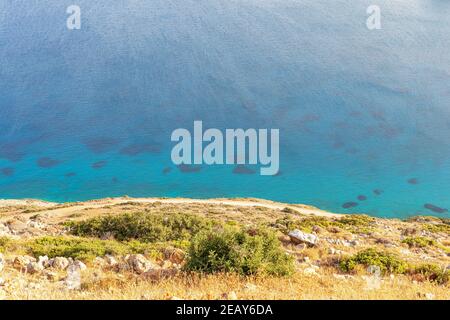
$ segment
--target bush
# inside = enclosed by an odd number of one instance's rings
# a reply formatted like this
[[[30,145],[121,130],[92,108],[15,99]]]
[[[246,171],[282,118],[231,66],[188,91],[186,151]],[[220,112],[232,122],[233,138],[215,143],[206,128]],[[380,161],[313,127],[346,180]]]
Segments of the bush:
[[[413,268],[411,271],[412,274],[417,276],[418,275],[422,277],[426,280],[438,283],[439,284],[445,284],[449,282],[450,278],[450,271],[444,269],[436,265],[430,264],[426,264]]]
[[[187,263],[185,269],[191,271],[210,273],[219,272],[235,272],[243,275],[260,274],[268,274],[281,276],[290,274],[294,271],[293,258],[285,253],[281,245],[274,232],[261,228],[251,232],[228,228],[217,231],[211,231],[201,232],[193,238],[189,251]]]
[[[357,265],[362,265],[366,267],[373,265],[378,266],[383,274],[388,273],[397,273],[401,274],[406,272],[408,269],[408,264],[400,259],[394,255],[390,253],[380,251],[370,248],[359,252],[353,256],[345,259],[340,262],[340,267],[342,271],[346,272],[350,272],[354,270]]]
[[[410,247],[412,247],[423,248],[428,246],[432,246],[436,244],[434,240],[423,237],[407,237],[401,242],[406,244]]]
[[[316,226],[324,228],[334,225],[333,221],[328,219],[324,217],[316,216],[312,216],[293,220],[290,216],[285,216],[285,217],[278,219],[275,223],[278,227],[282,231],[286,233],[295,229],[298,229],[302,231],[310,233],[313,231],[313,227]]]
[[[95,218],[79,222],[71,222],[66,224],[71,234],[79,236],[88,236],[104,238],[112,237],[120,241],[132,240],[135,239],[144,242],[171,241],[172,240],[188,240],[194,235],[203,230],[210,230],[214,224],[211,220],[193,215],[185,214],[171,214],[166,216],[162,214],[134,213],[126,213],[124,214]]]
[[[156,254],[157,250],[149,245],[134,241],[123,243],[112,240],[105,240],[91,239],[72,237],[52,237],[48,236],[32,240],[24,245],[28,247],[30,254],[36,257],[46,255],[50,258],[57,257],[70,257],[74,259],[78,259],[84,261],[89,261],[98,256],[102,257],[108,254],[113,255],[123,255],[131,253],[151,253]]]

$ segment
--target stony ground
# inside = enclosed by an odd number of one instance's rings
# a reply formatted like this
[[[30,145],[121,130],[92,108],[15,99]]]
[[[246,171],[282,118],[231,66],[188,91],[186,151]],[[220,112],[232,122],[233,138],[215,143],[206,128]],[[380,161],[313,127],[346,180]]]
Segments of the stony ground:
[[[298,205],[290,205],[254,199],[226,199],[204,200],[174,199],[133,199],[125,197],[77,203],[57,204],[31,200],[11,201],[0,201],[0,298],[5,299],[450,299],[449,281],[436,281],[435,275],[407,272],[400,274],[393,272],[381,272],[376,267],[362,264],[350,271],[340,268],[340,262],[369,248],[391,253],[409,265],[418,266],[425,264],[442,271],[443,279],[447,276],[450,264],[450,229],[448,220],[429,217],[416,217],[406,221],[394,219],[375,219],[364,216],[344,216],[328,213],[313,207]],[[125,252],[121,254],[97,256],[90,259],[77,259],[70,255],[70,247],[66,248],[67,256],[56,256],[43,245],[35,249],[41,238],[51,236],[55,239],[71,239],[66,223],[110,215],[119,215],[125,213],[167,214],[184,213],[232,224],[237,224],[249,227],[263,224],[276,231],[281,244],[286,253],[295,258],[295,272],[292,276],[280,277],[265,275],[245,276],[234,274],[198,274],[185,271],[183,266],[188,258],[187,244],[167,243],[158,243],[152,251],[140,253]],[[116,241],[105,234],[99,241]]]

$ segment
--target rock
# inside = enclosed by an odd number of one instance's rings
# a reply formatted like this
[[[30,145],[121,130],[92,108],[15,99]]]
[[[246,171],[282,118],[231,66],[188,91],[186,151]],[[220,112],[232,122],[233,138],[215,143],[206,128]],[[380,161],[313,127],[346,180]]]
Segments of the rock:
[[[97,267],[101,267],[101,268],[106,266],[107,264],[106,260],[105,259],[100,257],[96,257],[93,262],[93,264]]]
[[[64,283],[67,289],[72,290],[79,290],[81,287],[81,278],[80,269],[76,266],[73,264],[67,268],[67,276],[65,280],[64,279]]]
[[[145,258],[142,254],[132,254],[134,255],[129,255],[126,259],[127,262],[132,268],[136,273],[141,274],[149,271],[153,269],[159,269],[159,266],[158,266]]]
[[[80,270],[81,271],[83,271],[87,269],[87,267],[82,261],[76,260],[71,264]]]
[[[118,263],[118,262],[113,256],[109,255],[108,255],[106,256],[105,256],[104,260],[108,267],[115,267]]]
[[[34,274],[43,271],[44,269],[43,265],[42,265],[37,262],[31,262],[27,265],[26,269],[26,272],[32,274]]]
[[[310,267],[308,268],[307,268],[303,270],[303,274],[308,275],[315,275],[316,273],[316,269],[311,267]]]
[[[425,296],[426,299],[429,300],[434,300],[435,296],[434,294],[430,293],[426,293]]]
[[[34,257],[28,256],[18,256],[14,259],[13,263],[13,267],[17,270],[22,271],[20,272],[25,272],[27,271],[27,267],[30,262],[36,262],[36,260]]]
[[[180,249],[174,248],[169,247],[164,250],[164,256],[166,260],[168,260],[173,263],[179,264],[183,263],[185,259],[185,255],[184,251]]]
[[[70,263],[68,259],[64,257],[56,257],[53,259],[49,260],[49,264],[52,265],[50,266],[56,269],[64,270],[68,267]]]
[[[9,221],[8,226],[12,234],[19,234],[25,232],[28,226],[27,224],[18,220],[14,220],[10,222]]]
[[[0,253],[0,272],[3,270],[5,265],[5,261],[2,253]]]
[[[49,264],[49,260],[48,256],[40,256],[37,263],[41,266],[42,266],[42,269],[44,269],[50,266]]]
[[[290,237],[291,241],[298,244],[301,243],[305,243],[308,245],[315,246],[318,242],[318,237],[312,234],[305,233],[297,229],[290,232],[289,232],[288,236]]]

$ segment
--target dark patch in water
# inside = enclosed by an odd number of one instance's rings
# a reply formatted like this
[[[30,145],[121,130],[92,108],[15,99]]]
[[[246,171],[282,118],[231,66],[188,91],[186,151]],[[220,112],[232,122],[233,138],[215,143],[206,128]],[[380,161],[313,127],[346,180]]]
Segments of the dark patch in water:
[[[1,171],[4,176],[12,176],[14,174],[15,170],[16,169],[9,167],[5,167],[7,168],[2,168]]]
[[[65,177],[71,177],[76,176],[76,173],[74,172],[70,172],[68,173],[67,174],[66,172]]]
[[[104,167],[105,165],[106,167],[107,161],[103,160],[101,161],[99,161],[92,164],[91,167],[94,169],[99,169]]]
[[[111,181],[114,183],[118,183],[118,181],[119,181],[117,177],[113,177]]]
[[[373,192],[375,195],[381,195],[383,192],[383,190],[379,189],[374,189]]]
[[[237,165],[233,170],[232,172],[235,174],[254,174],[255,172],[256,171],[243,165]]]
[[[358,203],[354,202],[347,202],[343,204],[342,207],[346,209],[347,209],[358,206]]]
[[[0,146],[0,158],[4,158],[10,161],[15,162],[20,161],[23,157],[26,154],[22,151],[18,150],[17,146],[11,143],[9,143]]]
[[[432,211],[436,213],[444,213],[448,212],[448,209],[445,208],[441,208],[432,204],[430,204],[428,203],[424,205],[424,209],[425,208]]]
[[[134,156],[145,153],[160,153],[162,148],[158,145],[144,144],[134,144],[128,146],[121,149],[119,153],[123,155]]]
[[[199,172],[201,170],[201,166],[189,165],[185,164],[181,164],[177,166],[179,170],[183,173],[192,173]]]
[[[83,142],[90,151],[97,154],[102,153],[108,152],[109,151],[117,144],[117,140],[107,137],[99,137],[95,138],[92,138],[88,139]]]
[[[410,184],[415,185],[419,183],[419,182],[417,178],[411,178],[407,180],[407,183]]]
[[[172,168],[168,167],[167,167],[162,170],[163,174],[169,174],[167,173],[171,172]]]
[[[359,195],[357,198],[358,200],[363,201],[367,200],[367,197],[364,195]]]
[[[48,157],[44,157],[37,160],[37,162],[38,166],[42,168],[49,168],[57,166],[61,162],[58,160],[52,159]]]

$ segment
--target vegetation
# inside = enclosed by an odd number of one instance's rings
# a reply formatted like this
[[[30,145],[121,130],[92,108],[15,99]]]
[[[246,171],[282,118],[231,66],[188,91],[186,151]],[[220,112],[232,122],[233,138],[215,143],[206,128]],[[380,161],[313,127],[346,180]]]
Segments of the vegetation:
[[[426,280],[438,283],[439,284],[445,284],[449,282],[450,278],[450,271],[444,269],[439,266],[432,264],[426,264],[418,266],[412,269],[410,273],[414,275],[418,275],[422,277]]]
[[[408,269],[408,264],[397,257],[393,254],[386,252],[380,251],[370,248],[365,250],[361,251],[354,255],[341,261],[340,266],[341,270],[345,272],[350,272],[354,270],[358,265],[362,265],[366,267],[373,266],[378,266],[383,274],[388,273],[396,273],[400,274],[405,273]]]
[[[332,219],[320,216],[309,216],[294,220],[290,216],[286,215],[276,221],[275,225],[284,232],[288,232],[294,229],[298,229],[309,233],[313,231],[314,227],[318,227],[328,229],[331,227],[337,227],[353,233],[368,233],[371,231],[371,227],[375,220],[375,219],[366,215],[347,215],[339,219]]]
[[[281,245],[274,232],[264,229],[253,230],[252,232],[230,228],[226,228],[218,232],[214,232],[210,231],[202,232],[195,236],[190,246],[186,270],[209,273],[220,272],[235,272],[244,275],[256,274],[285,275],[293,274],[294,269],[293,262],[293,258],[285,253]]]
[[[424,248],[428,246],[432,246],[436,244],[436,243],[434,240],[423,237],[408,237],[401,241],[404,243],[408,245],[409,247]]]
[[[127,213],[94,218],[85,221],[75,222],[70,222],[66,224],[71,234],[79,236],[87,236],[103,238],[113,238],[120,241],[138,240],[142,242],[151,242],[181,240],[188,240],[197,233],[203,230],[209,230],[216,224],[212,220],[189,214],[172,214],[168,215],[158,214],[150,214],[143,211],[138,213]]]

